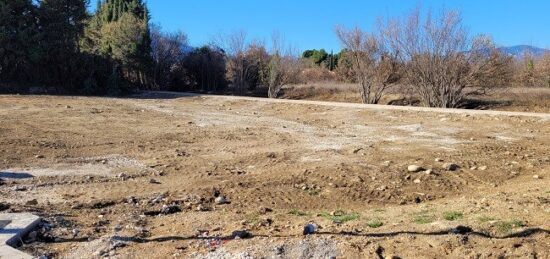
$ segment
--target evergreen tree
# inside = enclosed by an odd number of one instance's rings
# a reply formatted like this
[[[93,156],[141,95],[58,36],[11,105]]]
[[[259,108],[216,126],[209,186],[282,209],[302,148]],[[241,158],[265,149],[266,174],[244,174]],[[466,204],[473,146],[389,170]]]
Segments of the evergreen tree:
[[[38,59],[39,59],[37,31],[38,29],[36,15],[36,9],[31,0],[0,0],[0,82],[13,81],[30,81],[33,77],[33,69]]]
[[[40,46],[42,54],[40,70],[40,74],[43,81],[48,84],[55,85],[59,85],[69,87],[75,84],[75,75],[79,73],[77,65],[80,57],[79,40],[82,34],[87,16],[86,9],[87,1],[79,0],[41,0],[39,8],[40,34],[41,44]]]
[[[149,84],[150,70],[152,61],[151,52],[151,40],[149,28],[149,14],[145,5],[142,0],[108,0],[98,5],[96,14],[92,18],[86,30],[86,38],[82,43],[84,50],[88,52],[110,58],[118,65],[125,80],[134,85],[146,88]]]

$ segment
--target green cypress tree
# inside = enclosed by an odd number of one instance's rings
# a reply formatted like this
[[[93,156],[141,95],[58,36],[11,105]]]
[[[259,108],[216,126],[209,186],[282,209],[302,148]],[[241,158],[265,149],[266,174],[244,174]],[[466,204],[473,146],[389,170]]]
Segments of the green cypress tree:
[[[36,7],[32,4],[32,0],[0,0],[0,81],[4,82],[13,80],[18,81],[24,80],[27,81],[34,76],[34,66],[39,58],[39,52],[37,47],[39,40],[37,37],[38,28],[36,16]]]

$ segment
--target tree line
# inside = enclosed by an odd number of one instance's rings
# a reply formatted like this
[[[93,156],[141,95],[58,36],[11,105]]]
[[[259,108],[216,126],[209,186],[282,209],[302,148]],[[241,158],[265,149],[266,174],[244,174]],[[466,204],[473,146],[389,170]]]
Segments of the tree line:
[[[238,94],[257,92],[269,97],[278,97],[284,85],[322,80],[357,83],[363,103],[377,103],[388,90],[399,85],[410,85],[425,106],[457,107],[464,98],[466,88],[479,87],[507,86],[514,84],[533,86],[550,86],[550,57],[537,59],[526,55],[524,60],[516,60],[499,52],[488,36],[471,36],[463,26],[460,14],[454,11],[443,11],[438,15],[424,14],[418,9],[403,17],[378,22],[375,30],[367,31],[357,28],[336,27],[335,33],[344,48],[337,53],[314,49],[304,51],[301,55],[286,45],[279,35],[274,34],[269,45],[261,40],[250,40],[243,31],[221,36],[213,42],[200,47],[189,46],[187,35],[182,32],[165,33],[159,25],[150,24],[150,13],[143,0],[99,0],[95,12],[88,13],[88,0],[0,0],[0,87],[5,91],[23,92],[31,86],[47,86],[59,93],[68,93],[98,95],[117,95],[143,89],[214,92],[227,91]]]

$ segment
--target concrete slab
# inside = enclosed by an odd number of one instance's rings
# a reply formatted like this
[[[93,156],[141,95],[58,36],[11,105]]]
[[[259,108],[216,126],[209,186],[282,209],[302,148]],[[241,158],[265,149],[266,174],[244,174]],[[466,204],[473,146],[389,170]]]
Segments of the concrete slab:
[[[29,213],[0,213],[0,259],[7,258],[20,259],[35,258],[14,248],[19,244],[23,237],[35,228],[40,222],[42,218]]]

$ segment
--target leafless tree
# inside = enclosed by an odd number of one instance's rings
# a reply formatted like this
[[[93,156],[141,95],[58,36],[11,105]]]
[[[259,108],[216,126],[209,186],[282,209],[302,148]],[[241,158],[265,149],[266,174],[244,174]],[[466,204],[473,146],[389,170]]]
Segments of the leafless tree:
[[[185,56],[184,48],[187,46],[187,37],[183,32],[169,33],[163,33],[159,25],[153,25],[151,28],[151,39],[152,55],[154,63],[153,72],[154,86],[159,89],[168,89],[170,85],[175,77],[181,77],[182,69],[182,62]]]
[[[355,75],[360,86],[360,92],[363,103],[375,104],[379,102],[385,91],[399,80],[399,64],[395,55],[397,52],[393,53],[389,52],[379,36],[363,31],[357,27],[349,30],[342,27],[336,27],[336,33],[343,47],[347,50],[346,52],[352,65],[353,74]]]
[[[243,93],[245,90],[254,88],[258,73],[262,55],[259,53],[266,49],[261,41],[248,41],[246,33],[242,31],[238,31],[219,38],[220,44],[226,52],[228,60],[227,63],[227,75],[237,93]]]
[[[293,52],[291,47],[284,47],[283,41],[279,34],[275,33],[272,36],[272,43],[269,63],[266,77],[265,78],[266,84],[268,88],[268,98],[277,98],[283,86],[296,82],[299,74],[301,71],[301,62]]]
[[[392,53],[396,53],[401,63],[405,64],[403,71],[407,81],[419,95],[424,105],[432,107],[457,107],[464,100],[466,87],[486,87],[487,78],[498,76],[502,71],[507,58],[494,56],[496,52],[493,43],[484,36],[472,38],[463,26],[460,12],[443,10],[436,18],[429,11],[425,18],[421,15],[421,11],[418,7],[404,20],[393,19],[381,25],[385,41],[390,48]]]

